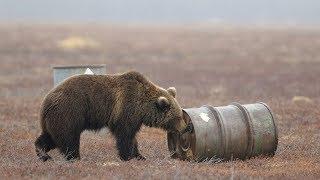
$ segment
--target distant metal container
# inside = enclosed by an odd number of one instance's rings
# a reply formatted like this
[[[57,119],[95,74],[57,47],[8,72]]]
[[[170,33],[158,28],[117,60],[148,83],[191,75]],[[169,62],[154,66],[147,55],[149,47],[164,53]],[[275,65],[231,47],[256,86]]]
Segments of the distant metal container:
[[[214,158],[226,160],[235,159],[244,159],[260,155],[274,155],[277,148],[278,141],[277,130],[271,110],[265,103],[261,103],[242,105],[237,103],[233,103],[230,105],[221,107],[203,106],[199,108],[184,109],[184,118],[187,123],[191,123],[193,127],[193,131],[182,136],[172,133],[168,133],[168,147],[174,158],[186,159],[184,152],[185,152],[191,148],[194,160],[200,161],[206,159]]]
[[[100,64],[102,65],[84,65],[66,66],[55,66],[53,67],[54,79],[54,86],[58,85],[61,82],[65,79],[73,75],[79,74],[83,74],[87,73],[90,74],[95,73],[93,74],[101,75],[106,74],[106,65],[104,64]]]

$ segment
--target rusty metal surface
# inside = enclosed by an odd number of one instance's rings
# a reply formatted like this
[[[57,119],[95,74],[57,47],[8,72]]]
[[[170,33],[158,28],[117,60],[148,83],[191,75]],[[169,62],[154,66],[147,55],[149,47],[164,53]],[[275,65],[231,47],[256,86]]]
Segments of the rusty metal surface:
[[[214,148],[217,147],[221,147],[223,144],[223,138],[221,130],[223,130],[223,129],[219,127],[221,126],[214,115],[212,111],[206,106],[205,106],[198,108],[186,109],[184,110],[189,116],[192,122],[194,129],[195,139],[193,139],[194,141],[195,146],[193,150],[196,159],[203,159],[209,156],[222,155],[223,151],[219,148]]]
[[[266,104],[262,103],[259,103],[255,104],[248,104],[243,106],[247,109],[252,121],[253,133],[253,139],[254,139],[251,156],[254,156],[262,154],[274,154],[276,150],[278,141],[277,133],[277,129],[274,122],[274,118],[270,109]]]
[[[193,159],[200,161],[209,158],[217,158],[227,160],[232,158],[235,159],[244,159],[259,155],[273,155],[276,150],[278,141],[277,134],[277,130],[274,122],[274,118],[270,109],[265,103],[259,103],[242,105],[238,103],[232,103],[231,105],[219,107],[204,106],[197,108],[184,109],[186,122],[191,122],[195,130],[187,136],[190,142],[193,155]],[[183,151],[178,147],[182,144],[180,135],[168,134],[168,146],[170,151],[173,152],[176,158],[185,159]]]

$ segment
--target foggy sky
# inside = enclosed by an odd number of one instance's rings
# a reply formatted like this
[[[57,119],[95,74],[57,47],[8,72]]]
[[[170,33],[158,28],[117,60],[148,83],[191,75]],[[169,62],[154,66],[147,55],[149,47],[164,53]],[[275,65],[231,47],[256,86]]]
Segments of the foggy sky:
[[[168,23],[207,22],[221,22],[252,23],[286,23],[309,24],[320,24],[320,0],[0,0],[0,21],[42,21],[46,22],[55,21],[85,21],[108,22],[138,22],[157,23],[161,22]]]

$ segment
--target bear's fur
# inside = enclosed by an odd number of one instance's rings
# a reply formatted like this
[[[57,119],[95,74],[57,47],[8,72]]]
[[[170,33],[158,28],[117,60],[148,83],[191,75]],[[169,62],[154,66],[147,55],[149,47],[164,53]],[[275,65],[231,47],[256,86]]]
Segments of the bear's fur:
[[[40,120],[42,132],[35,142],[37,156],[44,161],[52,158],[46,152],[57,147],[67,160],[76,159],[80,159],[79,149],[80,137],[82,131],[87,130],[98,130],[107,126],[115,137],[119,155],[122,160],[129,160],[132,158],[145,159],[139,152],[136,135],[142,125],[161,128],[167,131],[183,131],[186,125],[182,118],[182,110],[175,98],[176,93],[175,88],[170,88],[166,90],[154,84],[138,72],[127,72],[127,73],[115,75],[78,75],[70,77],[49,92],[44,99],[41,106],[40,115]]]

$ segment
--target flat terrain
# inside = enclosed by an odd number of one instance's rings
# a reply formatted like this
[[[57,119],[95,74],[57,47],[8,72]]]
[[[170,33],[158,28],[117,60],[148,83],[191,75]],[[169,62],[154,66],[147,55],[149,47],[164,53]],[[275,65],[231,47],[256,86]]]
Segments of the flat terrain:
[[[259,178],[320,179],[320,30],[315,28],[226,27],[161,27],[105,25],[90,24],[86,25],[34,25],[0,24],[0,178],[61,178],[150,179],[174,179]],[[258,157],[243,161],[233,161],[217,163],[208,162],[196,163],[170,159],[166,143],[166,133],[158,129],[143,128],[139,135],[139,144],[142,154],[146,156],[146,161],[132,160],[128,162],[120,161],[116,152],[114,140],[110,134],[105,131],[98,133],[84,132],[81,137],[81,160],[73,163],[65,162],[56,150],[50,153],[55,161],[43,163],[36,158],[33,142],[40,132],[38,113],[42,98],[53,86],[51,65],[69,65],[72,64],[107,64],[108,73],[116,73],[132,70],[140,71],[162,87],[176,86],[178,93],[178,100],[183,107],[197,107],[207,104],[216,106],[227,105],[232,102],[251,103],[262,101],[268,104],[274,112],[279,133],[279,145],[275,157]]]

